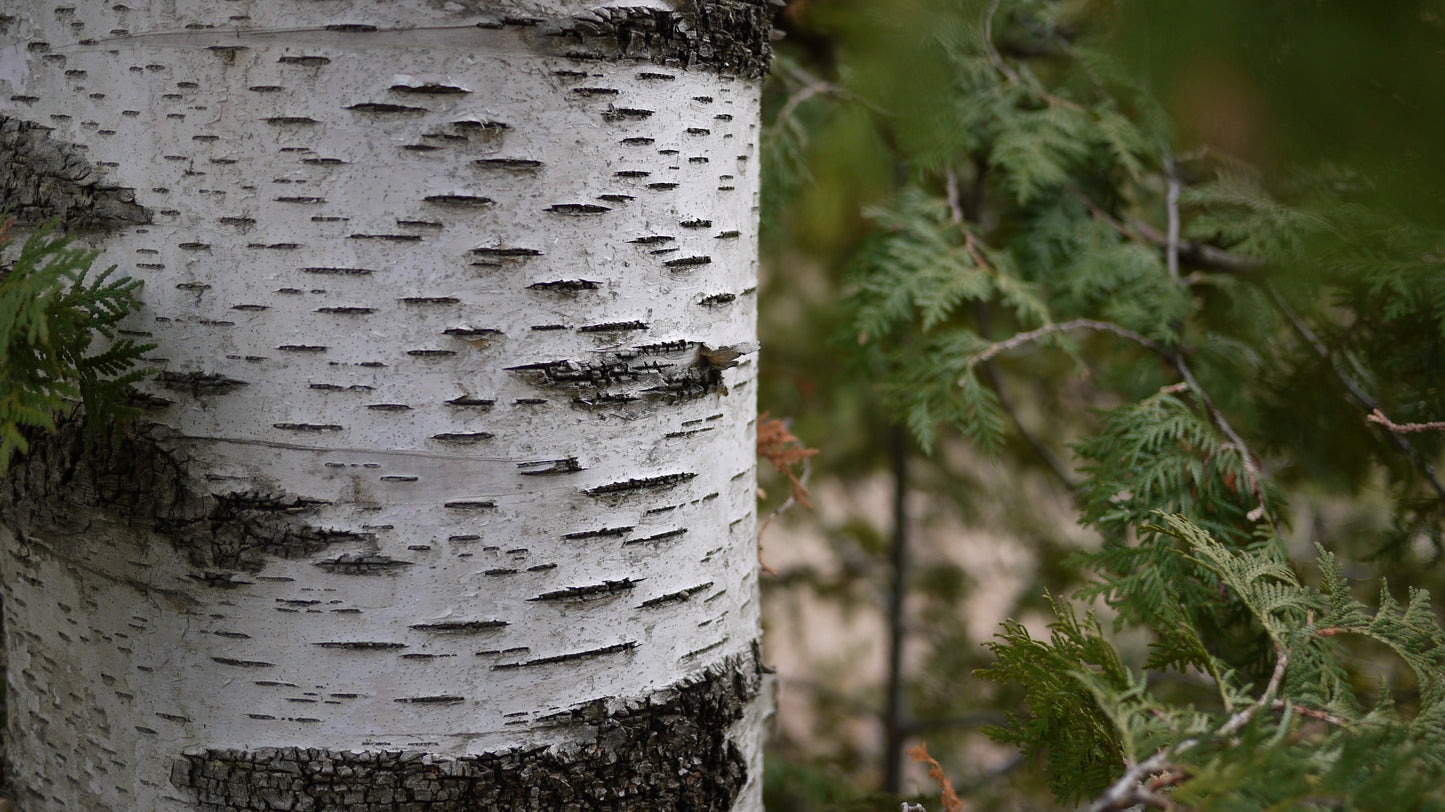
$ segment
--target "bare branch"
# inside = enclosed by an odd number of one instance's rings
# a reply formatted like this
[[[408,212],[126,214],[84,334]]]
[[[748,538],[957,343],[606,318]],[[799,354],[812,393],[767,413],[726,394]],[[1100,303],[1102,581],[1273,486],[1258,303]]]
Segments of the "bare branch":
[[[1140,798],[1141,784],[1148,776],[1165,771],[1171,766],[1168,761],[1169,751],[1162,751],[1143,761],[1131,766],[1092,803],[1087,807],[1086,812],[1113,812],[1126,809],[1144,801]],[[1190,739],[1180,743],[1193,746],[1198,740]]]
[[[1397,424],[1386,417],[1380,409],[1376,408],[1366,417],[1368,421],[1379,424],[1396,433],[1409,433],[1445,430],[1445,421],[1437,421],[1422,423],[1415,423]]]
[[[806,94],[806,96],[823,95],[859,104],[872,111],[881,115],[890,115],[889,111],[855,94],[843,86],[823,79],[809,72],[792,61],[779,59],[775,64],[775,70],[785,75],[787,79],[802,87],[794,96]],[[775,124],[787,118],[783,113],[791,113],[796,104],[791,104],[792,96],[775,119]]]
[[[959,188],[957,176],[952,167],[948,166],[944,169],[946,194],[950,213],[950,223],[954,225],[961,225],[965,219],[963,210],[960,201]]]
[[[1179,265],[1180,235],[1179,201],[1180,185],[1173,156],[1166,152],[1165,157],[1165,165],[1167,181],[1166,206],[1167,224],[1168,231],[1166,237],[1166,263],[1170,277],[1177,282],[1180,281]]]
[[[1285,700],[1274,700],[1270,705],[1271,710],[1288,710],[1293,713],[1330,724],[1336,727],[1347,728],[1353,727],[1351,720],[1319,710],[1289,702]]]
[[[994,0],[984,18],[982,36],[985,53],[991,64],[1012,84],[1018,84],[1021,80],[1019,75],[1003,61],[993,42],[992,27],[993,20],[1001,4],[1001,0]]]
[[[1235,714],[1214,733],[1215,737],[1226,737],[1238,732],[1261,710],[1271,703],[1281,684],[1288,665],[1288,653],[1276,645],[1277,660],[1269,682],[1258,700]]]
[[[968,366],[972,366],[989,361],[1000,354],[1037,340],[1051,334],[1079,329],[1085,329],[1113,333],[1136,343],[1156,353],[1165,354],[1164,348],[1139,333],[1109,322],[1105,322],[1088,319],[1077,319],[1072,321],[1052,324],[1030,331],[1017,334],[1003,341],[996,342],[967,359]]]
[[[1086,319],[1077,319],[1072,321],[1053,324],[1015,335],[1003,341],[993,343],[967,359],[967,364],[971,367],[987,363],[1000,354],[1037,340],[1049,334],[1078,329],[1088,329],[1112,333],[1128,339],[1153,352],[1176,368],[1184,379],[1184,384],[1199,398],[1210,418],[1241,455],[1249,482],[1250,491],[1258,503],[1257,511],[1260,517],[1267,517],[1268,513],[1263,499],[1262,476],[1258,460],[1243,439],[1216,406],[1194,376],[1188,365],[1177,351],[1166,348],[1136,332],[1112,323]]]
[[[798,91],[790,95],[783,106],[779,111],[774,120],[773,126],[785,125],[789,122],[797,107],[810,98],[823,92],[818,87],[808,85],[803,87]]]
[[[1072,477],[1064,465],[1050,449],[1031,431],[1025,426],[1004,387],[1004,383],[996,364],[991,360],[980,362],[989,384],[995,393],[1000,407],[1008,416],[1020,434],[1058,480],[1071,492],[1076,492],[1080,486]],[[976,306],[976,315],[981,333],[987,338],[989,319],[988,308],[980,301]]]

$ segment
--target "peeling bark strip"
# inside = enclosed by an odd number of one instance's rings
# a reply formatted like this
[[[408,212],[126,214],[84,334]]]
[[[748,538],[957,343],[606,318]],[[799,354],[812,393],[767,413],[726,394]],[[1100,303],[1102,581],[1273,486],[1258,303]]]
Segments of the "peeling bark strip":
[[[310,748],[209,749],[181,756],[172,765],[171,784],[193,794],[203,812],[235,812],[258,809],[345,809],[351,812],[468,812],[497,809],[543,812],[559,810],[607,810],[618,812],[712,811],[729,809],[748,778],[745,760],[726,732],[760,690],[760,674],[755,656],[735,656],[694,678],[615,710],[602,699],[558,714],[548,722],[592,729],[582,744],[558,751],[542,748],[474,756],[452,757],[409,749],[337,750]],[[396,699],[408,703],[462,704],[467,696],[440,695]]]
[[[33,226],[58,218],[61,233],[76,234],[112,231],[151,222],[152,212],[135,202],[134,190],[105,183],[103,170],[86,157],[82,149],[50,136],[50,127],[0,113],[0,211],[14,215],[20,225]]]

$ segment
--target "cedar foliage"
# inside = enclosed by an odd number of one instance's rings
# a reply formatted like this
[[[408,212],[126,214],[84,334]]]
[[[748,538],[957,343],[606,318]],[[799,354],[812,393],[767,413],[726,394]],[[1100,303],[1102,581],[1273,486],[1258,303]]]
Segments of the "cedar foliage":
[[[1383,579],[1372,602],[1359,600],[1344,555],[1418,574],[1445,558],[1445,491],[1435,470],[1445,432],[1411,432],[1365,417],[1377,409],[1398,424],[1445,420],[1445,228],[1398,205],[1391,186],[1333,160],[1257,166],[1178,129],[1137,68],[1120,60],[1113,25],[1128,9],[1057,0],[917,1],[905,11],[858,6],[828,19],[840,47],[834,85],[785,60],[777,76],[788,96],[770,130],[772,190],[795,193],[815,178],[803,160],[812,126],[865,117],[874,129],[869,150],[893,163],[892,185],[867,212],[867,235],[850,250],[841,342],[925,451],[960,437],[994,455],[1071,442],[1079,520],[1103,536],[1102,548],[1073,558],[1086,584],[1071,597],[1048,597],[1054,617],[1046,640],[1011,620],[988,646],[994,663],[977,672],[1023,699],[990,734],[1034,757],[1059,803],[1092,802],[1090,809],[1445,809],[1445,636],[1427,590],[1411,587],[1401,601]],[[1291,558],[1288,494],[1310,487],[1347,497],[1381,481],[1394,502],[1389,531]],[[1025,426],[1007,394],[1058,372],[1060,360],[1096,393],[1092,415],[1075,408],[1068,430]],[[1148,658],[1131,663],[1114,639],[1124,627],[1148,635]],[[1385,657],[1403,665],[1411,678],[1390,685]],[[1112,628],[1081,604],[1104,603]]]
[[[141,283],[128,277],[112,277],[114,266],[93,277],[88,276],[97,253],[72,247],[70,240],[45,225],[29,234],[11,263],[0,265],[0,472],[4,472],[12,455],[29,450],[24,427],[54,429],[56,412],[78,401],[85,409],[87,442],[100,438],[116,420],[132,416],[138,411],[127,402],[132,385],[148,372],[134,366],[154,346],[116,335],[115,327],[133,307],[132,295]],[[12,217],[0,225],[0,252],[11,244]],[[97,352],[90,351],[97,335],[106,339],[106,345]]]

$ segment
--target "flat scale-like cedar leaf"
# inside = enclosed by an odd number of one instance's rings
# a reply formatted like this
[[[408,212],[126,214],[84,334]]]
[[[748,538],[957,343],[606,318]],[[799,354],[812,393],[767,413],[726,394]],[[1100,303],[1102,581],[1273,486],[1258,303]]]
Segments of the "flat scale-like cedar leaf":
[[[25,240],[13,263],[0,274],[0,472],[7,466],[12,454],[29,449],[20,430],[22,426],[54,428],[53,414],[70,399],[79,398],[85,407],[88,439],[97,438],[115,420],[135,413],[125,402],[131,386],[146,373],[135,366],[152,346],[126,339],[112,340],[100,353],[89,353],[95,334],[114,339],[113,327],[130,312],[139,282],[128,277],[114,277],[114,266],[91,278],[87,275],[97,253],[71,248],[70,241],[42,225]],[[0,248],[9,243],[8,232],[0,235]]]

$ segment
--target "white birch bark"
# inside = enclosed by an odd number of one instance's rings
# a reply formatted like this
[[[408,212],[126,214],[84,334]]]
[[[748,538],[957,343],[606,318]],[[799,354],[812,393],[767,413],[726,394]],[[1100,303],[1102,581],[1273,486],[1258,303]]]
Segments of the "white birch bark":
[[[103,251],[99,261],[145,280],[132,331],[156,344],[149,416],[120,449],[83,450],[71,426],[15,464],[0,499],[8,679],[8,778],[24,810],[366,809],[760,809],[760,716],[753,471],[758,79],[766,64],[767,12],[742,0],[610,9],[579,1],[133,0],[126,4],[33,0],[0,13],[0,192],[23,219],[57,216]]]

